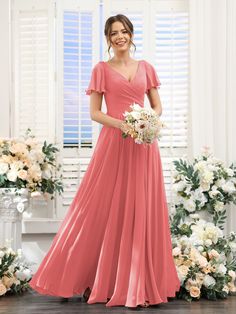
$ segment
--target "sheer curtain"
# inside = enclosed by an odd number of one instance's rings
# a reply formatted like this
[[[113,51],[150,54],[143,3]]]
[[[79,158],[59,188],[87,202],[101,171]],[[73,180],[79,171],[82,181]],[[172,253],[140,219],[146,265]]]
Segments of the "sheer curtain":
[[[236,162],[236,151],[235,138],[236,124],[234,120],[236,116],[236,28],[236,0],[189,0],[190,18],[190,71],[191,75],[190,80],[191,134],[191,150],[194,157],[199,154],[202,146],[209,146],[214,154],[229,164],[234,161]],[[228,212],[228,217],[226,229],[226,233],[232,230],[236,231],[236,207],[232,206]]]

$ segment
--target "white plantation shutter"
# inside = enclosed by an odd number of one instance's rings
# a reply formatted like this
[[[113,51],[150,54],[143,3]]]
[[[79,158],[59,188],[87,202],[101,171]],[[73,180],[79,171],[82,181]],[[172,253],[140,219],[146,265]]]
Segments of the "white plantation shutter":
[[[55,91],[54,72],[54,47],[55,43],[54,30],[54,5],[52,1],[42,0],[18,0],[13,3],[12,10],[12,15],[13,35],[12,39],[13,59],[13,75],[14,101],[12,121],[12,133],[14,137],[23,136],[29,127],[38,140],[43,143],[44,139],[48,142],[55,142],[55,106],[54,95]],[[33,220],[38,217],[54,218],[54,201],[48,200],[43,197],[31,200],[30,205]]]
[[[100,49],[99,31],[100,27],[99,12],[100,12],[99,1],[90,0],[82,3],[74,1],[63,1],[57,2],[57,6],[58,68],[58,72],[57,76],[61,78],[57,81],[58,91],[58,104],[59,116],[57,136],[58,140],[61,144],[61,161],[63,173],[64,192],[62,199],[59,197],[57,212],[58,217],[63,217],[75,194],[86,170],[99,133],[99,124],[90,118],[89,97],[85,93],[90,81],[93,66],[98,62]]]
[[[54,94],[54,77],[53,69],[54,57],[53,53],[54,45],[53,13],[54,13],[52,2],[35,0],[31,1],[19,0],[15,3],[13,12],[14,46],[14,82],[15,86],[14,109],[14,118],[13,131],[14,136],[24,135],[26,128],[30,128],[40,141],[46,140],[55,141],[55,119]]]
[[[163,107],[163,113],[162,118],[167,126],[163,131],[163,136],[159,143],[160,150],[162,158],[163,171],[168,202],[171,203],[172,199],[172,180],[173,160],[187,153],[188,145],[188,68],[188,47],[189,43],[188,32],[188,12],[187,1],[183,0],[165,1],[167,0],[155,1],[136,1],[138,0],[122,1],[115,0],[111,1],[105,1],[107,16],[114,15],[120,13],[128,16],[133,23],[135,32],[134,42],[138,47],[138,54],[135,54],[135,59],[144,59],[150,62],[154,66],[162,84],[159,91]],[[146,96],[145,106],[150,105]]]
[[[145,26],[148,22],[148,6],[146,1],[125,1],[115,0],[111,1],[106,0],[104,3],[104,15],[105,13],[104,22],[110,15],[122,14],[126,15],[131,21],[134,27],[134,37],[133,41],[136,46],[136,50],[134,56],[131,54],[135,59],[139,60],[144,58],[144,55],[148,52],[144,49],[147,47],[148,38],[147,37],[147,30]],[[107,49],[107,45],[104,39],[104,45],[106,51]],[[113,56],[112,49],[110,49],[111,56]],[[134,48],[132,44],[132,51],[134,51]],[[110,57],[106,54],[107,59]]]
[[[172,186],[173,160],[179,158],[188,152],[188,127],[189,113],[188,109],[189,99],[189,66],[188,68],[189,57],[188,53],[189,47],[189,31],[188,10],[187,1],[151,1],[150,13],[151,11],[150,22],[151,36],[154,40],[150,41],[151,59],[162,84],[159,91],[163,108],[162,118],[167,127],[163,131],[163,136],[159,143],[163,166],[164,179],[165,179],[168,202],[172,203]]]

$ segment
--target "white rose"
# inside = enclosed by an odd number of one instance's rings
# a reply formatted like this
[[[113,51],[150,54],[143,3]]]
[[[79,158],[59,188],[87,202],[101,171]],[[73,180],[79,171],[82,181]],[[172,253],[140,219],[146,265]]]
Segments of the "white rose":
[[[15,170],[10,170],[7,174],[7,179],[10,181],[15,182],[17,179],[17,171]]]
[[[212,245],[212,241],[209,239],[208,238],[205,242],[205,245],[208,247]]]
[[[2,258],[5,254],[1,249],[0,252],[0,258]]]
[[[179,192],[179,191],[183,191],[186,186],[185,182],[184,181],[180,181],[178,182],[173,184],[173,187],[174,191]]]
[[[184,208],[189,212],[194,212],[196,209],[196,205],[193,199],[190,197],[190,198],[184,201]]]
[[[210,187],[210,184],[203,181],[200,181],[200,187],[201,187],[203,191],[209,191]]]
[[[215,185],[213,185],[211,189],[211,191],[209,191],[209,195],[212,199],[213,198],[219,194],[221,194],[220,191],[219,191],[217,186]]]
[[[213,172],[208,171],[204,171],[206,172],[204,173],[202,178],[205,183],[212,183],[214,176],[213,177]]]
[[[4,162],[0,162],[0,175],[5,174],[8,170],[8,164]]]
[[[207,164],[206,161],[200,160],[202,161],[198,161],[194,166],[194,170],[197,170],[201,172],[204,172],[206,169]]]
[[[6,254],[10,254],[15,255],[15,254],[14,250],[10,247],[8,247],[6,251]]]
[[[217,212],[221,212],[224,208],[224,203],[219,201],[218,201],[217,200],[214,207]]]
[[[15,273],[16,277],[20,280],[22,281],[26,280],[26,281],[30,279],[31,277],[31,271],[28,269],[24,269],[23,271],[21,270],[17,270]]]
[[[130,113],[133,118],[137,120],[139,120],[141,118],[141,114],[139,112],[133,111]]]
[[[199,252],[203,252],[204,250],[203,246],[198,246],[198,250]]]

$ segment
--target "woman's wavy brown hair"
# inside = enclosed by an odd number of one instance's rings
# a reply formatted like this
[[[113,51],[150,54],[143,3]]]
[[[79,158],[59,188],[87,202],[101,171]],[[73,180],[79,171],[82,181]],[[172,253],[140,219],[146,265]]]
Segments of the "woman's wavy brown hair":
[[[133,33],[133,25],[129,18],[122,14],[117,14],[117,15],[109,17],[106,21],[104,29],[104,34],[109,41],[111,41],[111,34],[112,24],[117,21],[121,22],[128,33],[129,33],[130,37],[132,37]],[[134,53],[136,50],[136,46],[131,39],[131,43],[134,47]],[[109,42],[108,53],[111,58],[110,51],[111,46]]]

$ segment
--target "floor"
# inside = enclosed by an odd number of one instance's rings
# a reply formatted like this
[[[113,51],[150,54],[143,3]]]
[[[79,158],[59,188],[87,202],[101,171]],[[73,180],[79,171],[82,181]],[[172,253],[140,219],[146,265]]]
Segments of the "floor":
[[[230,296],[226,299],[222,300],[212,301],[204,299],[197,301],[188,302],[183,300],[178,300],[174,298],[170,298],[168,303],[163,303],[146,308],[137,308],[132,309],[120,306],[112,307],[106,307],[104,303],[88,304],[84,302],[80,296],[75,296],[71,298],[66,302],[61,298],[41,295],[31,289],[19,295],[8,295],[0,297],[0,314],[41,314],[45,312],[47,314],[57,314],[61,313],[72,314],[89,314],[120,313],[133,313],[138,311],[143,313],[174,314],[200,314],[204,313],[211,314],[235,314],[236,306],[236,295]]]

